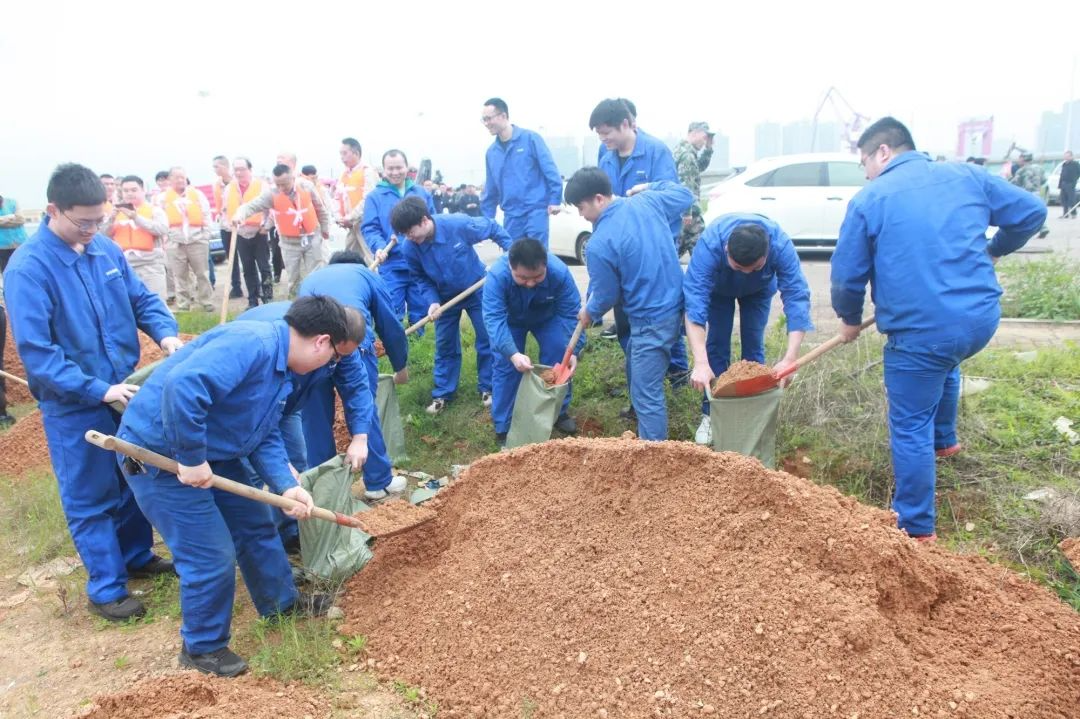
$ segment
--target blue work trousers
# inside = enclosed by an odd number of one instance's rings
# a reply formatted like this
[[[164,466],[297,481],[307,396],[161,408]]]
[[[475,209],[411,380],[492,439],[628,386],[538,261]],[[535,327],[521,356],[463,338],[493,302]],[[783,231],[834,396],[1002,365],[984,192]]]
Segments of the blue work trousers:
[[[453,399],[458,387],[462,363],[462,354],[460,332],[461,314],[463,310],[468,314],[475,333],[475,346],[477,357],[477,387],[479,392],[490,392],[492,387],[492,355],[487,332],[482,318],[482,291],[477,291],[458,304],[448,309],[435,321],[436,343],[434,366],[434,385],[432,393],[433,398]]]
[[[128,569],[138,569],[153,559],[151,551],[153,540],[151,525],[140,510],[128,484],[116,465],[115,454],[90,444],[84,438],[86,431],[92,429],[111,435],[116,435],[119,416],[106,404],[95,407],[80,408],[62,415],[43,414],[43,423],[51,461],[58,483],[61,503],[74,544],[88,575],[86,590],[89,601],[100,604],[121,600],[127,596]]]
[[[504,215],[504,228],[513,240],[528,238],[539,240],[546,250],[549,244],[549,234],[550,218],[546,207],[538,209],[519,215],[509,216]]]
[[[395,316],[400,318],[405,316],[407,306],[409,326],[414,324],[427,316],[428,307],[419,288],[411,282],[407,265],[403,260],[390,265],[384,264],[378,268],[378,272],[385,284],[392,302],[392,306]],[[415,336],[422,336],[423,328]]]
[[[913,536],[929,535],[935,532],[935,491],[936,483],[935,450],[956,444],[956,424],[960,383],[959,364],[982,349],[992,337],[998,325],[998,317],[994,314],[985,321],[969,324],[968,328],[947,333],[892,333],[884,349],[884,377],[888,400],[888,417],[895,484],[893,508],[898,513],[898,526]]]
[[[682,311],[666,317],[658,318],[632,318],[630,338],[627,349],[628,357],[630,398],[638,418],[638,437],[647,440],[666,440],[668,435],[667,413],[664,380],[671,357],[671,345],[679,336],[679,328],[682,322]]]
[[[202,489],[182,484],[174,474],[148,466],[143,473],[127,476],[139,505],[170,547],[180,580],[180,598],[182,610],[181,635],[189,654],[204,654],[228,646],[235,591],[235,568],[238,563],[249,593],[260,615],[266,617],[288,609],[296,602],[298,595],[290,566],[272,516],[270,506],[216,489]],[[211,462],[213,473],[241,483],[253,485],[240,460]],[[129,435],[122,438],[138,444],[138,439]],[[125,457],[116,455],[121,465]]]
[[[332,378],[328,376],[321,379],[310,388],[310,395],[301,412],[304,439],[307,447],[307,464],[309,468],[317,466],[338,454],[333,433],[333,426],[337,399]],[[384,490],[392,481],[392,467],[377,414],[373,407],[373,417],[368,429],[368,457],[363,467],[363,479],[366,491]],[[373,402],[378,383],[378,364],[373,352],[365,350],[362,354],[368,372]]]
[[[689,368],[688,352],[684,338],[685,327],[680,327],[679,333],[671,348],[671,357],[667,372],[674,375],[687,372]],[[623,310],[621,303],[614,305],[614,314],[617,337],[626,359],[625,364],[625,371],[629,383],[630,373],[630,365],[627,351],[630,335],[630,323]]]
[[[765,334],[774,290],[768,289],[744,297],[714,296],[710,298],[706,344],[708,362],[714,374],[719,377],[731,364],[731,338],[736,300],[739,306],[741,359],[765,364]],[[702,400],[702,413],[707,416],[710,412],[707,393]]]
[[[494,358],[492,398],[492,415],[495,432],[501,434],[509,431],[517,392],[522,375],[508,359],[499,354]],[[539,348],[539,363],[553,366],[561,360],[570,336],[561,322],[556,319],[551,319],[544,323],[523,327],[510,326],[509,330],[519,352],[524,353],[527,334],[531,332],[538,342]],[[572,384],[570,384],[560,414],[566,414],[571,399]]]

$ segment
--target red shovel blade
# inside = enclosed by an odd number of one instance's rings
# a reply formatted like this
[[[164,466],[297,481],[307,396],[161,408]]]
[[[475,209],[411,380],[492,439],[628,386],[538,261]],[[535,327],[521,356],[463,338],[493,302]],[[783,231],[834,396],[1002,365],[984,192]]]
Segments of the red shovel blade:
[[[751,396],[764,392],[777,386],[781,380],[773,373],[728,383],[713,391],[713,397],[738,397]]]
[[[571,369],[568,363],[566,364],[560,362],[552,367],[553,377],[555,385],[561,385],[566,383],[571,378]]]

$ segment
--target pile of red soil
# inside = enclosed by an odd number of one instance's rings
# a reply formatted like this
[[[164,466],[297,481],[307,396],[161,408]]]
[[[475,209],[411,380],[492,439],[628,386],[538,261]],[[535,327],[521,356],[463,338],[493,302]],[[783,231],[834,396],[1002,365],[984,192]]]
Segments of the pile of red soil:
[[[375,537],[388,537],[406,530],[432,519],[437,515],[433,510],[425,506],[414,505],[404,500],[390,500],[378,504],[369,511],[360,512],[354,515],[361,523],[363,532]]]
[[[5,337],[3,361],[3,370],[18,377],[26,379],[25,369],[17,352],[11,328],[9,321]],[[10,380],[5,380],[7,402],[9,406],[34,401],[27,387],[21,383]]]
[[[557,384],[555,372],[552,367],[541,372],[539,376],[547,388],[553,387]]]
[[[29,472],[37,470],[49,470],[51,465],[43,427],[41,411],[35,410],[17,421],[12,427],[0,433],[0,476],[9,479],[17,479]]]
[[[1070,537],[1062,541],[1058,546],[1066,558],[1077,572],[1080,573],[1080,537]]]
[[[335,445],[339,453],[344,453],[347,449],[352,440],[352,436],[348,428],[344,414],[343,403],[338,399],[335,406],[335,414],[333,426],[333,434],[335,441]]]
[[[192,671],[179,674],[142,680],[127,690],[97,698],[93,710],[79,716],[89,719],[149,719],[191,717],[203,719],[278,719],[282,717],[322,719],[330,716],[329,700],[319,697],[303,685],[295,684],[288,685],[268,679],[258,679],[247,676],[231,679],[212,678]]]
[[[772,370],[767,366],[756,362],[745,360],[739,360],[731,365],[713,381],[712,390],[715,396],[720,388],[732,383],[771,374]]]
[[[135,368],[140,368],[148,364],[158,361],[164,357],[165,353],[151,337],[140,331],[138,335],[141,350],[140,355],[140,359]],[[197,335],[182,333],[178,333],[178,338],[186,343],[197,337]]]
[[[386,353],[385,348],[383,342],[379,339],[375,339],[374,343],[375,357],[379,358],[383,357]]]
[[[432,503],[437,519],[377,545],[375,559],[346,586],[346,632],[365,635],[379,674],[423,687],[442,717],[520,717],[527,707],[531,717],[767,716],[772,717],[1075,717],[1080,703],[1080,616],[1045,589],[979,557],[961,556],[917,543],[895,529],[892,515],[790,475],[765,469],[757,460],[682,443],[567,438],[480,459]]]

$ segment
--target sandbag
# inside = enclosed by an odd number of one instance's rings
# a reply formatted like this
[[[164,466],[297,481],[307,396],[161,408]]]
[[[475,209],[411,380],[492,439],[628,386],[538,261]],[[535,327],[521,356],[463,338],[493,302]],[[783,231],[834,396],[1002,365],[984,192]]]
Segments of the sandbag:
[[[710,421],[712,432],[712,446],[715,451],[731,451],[758,458],[766,467],[775,468],[775,448],[778,412],[783,390],[778,387],[769,391],[746,397],[730,397],[714,398],[709,388]]]
[[[540,376],[542,372],[551,368],[545,365],[535,365],[531,371],[523,374],[519,384],[510,426],[506,441],[506,448],[512,448],[545,441],[550,439],[553,426],[558,418],[569,387],[568,383],[549,387]]]
[[[362,568],[372,557],[369,545],[372,539],[369,535],[359,530],[316,519],[299,522],[302,563],[305,569],[321,579],[333,582],[343,581]],[[312,495],[315,505],[350,516],[370,508],[351,494],[352,472],[343,455],[339,455],[301,474],[300,485]]]
[[[384,440],[389,456],[393,462],[399,463],[407,459],[405,439],[396,389],[392,374],[379,374],[376,396],[376,407]]]
[[[123,384],[130,384],[140,386],[144,385],[147,380],[155,369],[163,362],[165,358],[163,358],[146,365],[136,370],[129,376],[123,380]],[[109,404],[115,411],[122,414],[126,406],[118,401],[114,401]]]

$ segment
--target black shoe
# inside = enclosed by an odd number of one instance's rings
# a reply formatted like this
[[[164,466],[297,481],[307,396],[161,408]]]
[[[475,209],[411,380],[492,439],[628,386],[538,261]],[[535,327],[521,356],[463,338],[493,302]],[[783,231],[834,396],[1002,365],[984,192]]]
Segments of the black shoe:
[[[136,569],[128,569],[128,578],[140,579],[149,578],[159,575],[178,575],[173,562],[164,559],[155,555],[148,563]]]
[[[147,611],[144,604],[129,596],[112,602],[100,603],[88,602],[88,609],[93,613],[107,620],[115,622],[123,622],[133,618],[144,617]]]
[[[601,332],[598,336],[602,339],[617,339],[618,336],[616,326],[612,324]]]
[[[274,274],[274,283],[276,284],[280,283],[281,279],[282,272],[277,272],[275,273]]]
[[[680,370],[667,373],[667,379],[672,390],[684,387],[688,385],[690,374],[690,370]]]
[[[626,420],[635,421],[637,420],[636,410],[631,406],[619,412],[619,417]]]
[[[1038,239],[1042,239],[1046,237],[1050,232],[1050,230],[1046,228],[1044,228],[1038,233],[1037,237]]]
[[[0,427],[8,427],[12,425],[16,422],[16,418],[5,412],[2,414],[0,414]]]
[[[237,299],[243,297],[243,293],[241,289],[235,287],[230,290],[229,297],[231,299]]]
[[[299,555],[301,552],[301,548],[299,536],[291,537],[282,543],[287,554],[292,555]]]
[[[264,304],[272,303],[273,299],[274,288],[268,276],[262,281],[260,289],[261,299]]]
[[[572,417],[567,414],[561,414],[556,421],[554,427],[561,432],[569,435],[573,435],[577,433],[577,427],[576,422]]]
[[[507,436],[506,432],[499,433],[495,433],[495,437],[497,444],[500,449],[504,449],[506,446]]]
[[[324,617],[333,605],[334,598],[332,594],[318,593],[310,593],[299,590],[297,599],[294,604],[279,613],[279,617],[293,616],[298,617]]]
[[[233,652],[227,647],[209,653],[196,655],[189,654],[185,644],[178,658],[180,666],[193,669],[203,673],[229,678],[237,676],[248,670],[248,665],[245,660]]]
[[[249,299],[247,307],[247,309],[250,309],[255,308],[259,306],[259,302],[257,299],[253,300]]]

